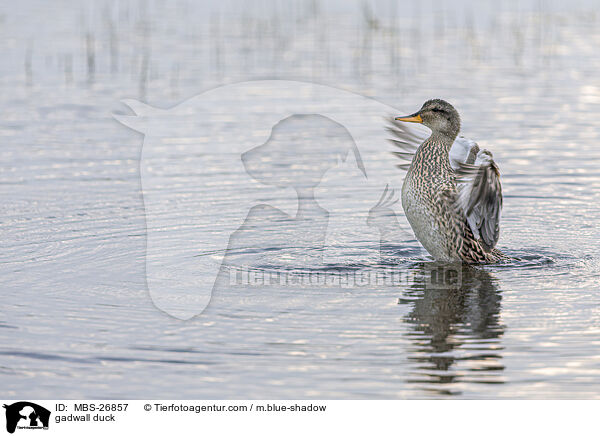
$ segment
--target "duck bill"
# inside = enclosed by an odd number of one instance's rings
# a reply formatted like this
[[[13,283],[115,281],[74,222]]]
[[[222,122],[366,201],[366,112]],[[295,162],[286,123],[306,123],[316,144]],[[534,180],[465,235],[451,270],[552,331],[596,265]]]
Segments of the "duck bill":
[[[396,117],[395,119],[396,121],[400,121],[418,123],[423,123],[423,121],[419,113],[416,113],[411,115],[402,117]]]

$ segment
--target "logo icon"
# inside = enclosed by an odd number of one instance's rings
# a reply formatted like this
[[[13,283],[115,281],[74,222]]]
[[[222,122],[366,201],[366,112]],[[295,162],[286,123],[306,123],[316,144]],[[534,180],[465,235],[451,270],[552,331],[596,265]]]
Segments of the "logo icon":
[[[6,428],[9,433],[14,433],[16,429],[48,429],[50,416],[51,412],[45,408],[34,403],[22,401],[3,406],[6,410]]]

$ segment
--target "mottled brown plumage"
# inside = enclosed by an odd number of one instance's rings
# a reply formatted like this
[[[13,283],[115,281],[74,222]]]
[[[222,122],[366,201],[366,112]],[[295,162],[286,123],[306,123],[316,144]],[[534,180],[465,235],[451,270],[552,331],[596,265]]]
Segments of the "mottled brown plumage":
[[[431,135],[414,151],[402,189],[402,204],[407,218],[417,238],[432,256],[439,261],[478,263],[496,262],[507,257],[494,248],[499,237],[499,218],[502,205],[502,198],[498,167],[487,150],[482,150],[473,142],[457,137],[460,130],[460,118],[458,112],[447,102],[438,99],[427,101],[419,111],[411,116],[396,118],[396,120],[422,123],[433,131]],[[390,130],[396,135],[395,144],[406,150],[398,155],[405,160],[409,160],[411,138],[396,126]],[[451,160],[451,149],[467,146],[463,157]]]

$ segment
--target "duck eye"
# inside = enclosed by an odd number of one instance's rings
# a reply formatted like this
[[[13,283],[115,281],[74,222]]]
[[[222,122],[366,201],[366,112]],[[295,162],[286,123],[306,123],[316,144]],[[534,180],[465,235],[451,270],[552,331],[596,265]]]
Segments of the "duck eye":
[[[435,108],[431,109],[432,112],[436,112],[438,113],[445,112],[442,109]]]

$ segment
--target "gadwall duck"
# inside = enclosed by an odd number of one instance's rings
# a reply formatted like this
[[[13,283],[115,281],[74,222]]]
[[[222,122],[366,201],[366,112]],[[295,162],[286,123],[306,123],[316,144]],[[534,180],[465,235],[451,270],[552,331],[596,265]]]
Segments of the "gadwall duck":
[[[454,107],[444,100],[434,99],[425,102],[420,110],[412,115],[395,118],[392,127],[387,129],[397,137],[391,141],[404,150],[394,154],[409,162],[397,166],[407,170],[402,189],[402,205],[406,216],[418,240],[435,260],[444,262],[495,263],[508,257],[495,248],[499,235],[499,223],[502,204],[502,192],[498,167],[489,151],[480,149],[475,142],[458,136],[460,129],[460,116]],[[419,144],[422,139],[418,134],[405,128],[395,121],[419,123],[431,129],[431,135]]]

